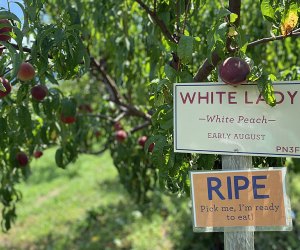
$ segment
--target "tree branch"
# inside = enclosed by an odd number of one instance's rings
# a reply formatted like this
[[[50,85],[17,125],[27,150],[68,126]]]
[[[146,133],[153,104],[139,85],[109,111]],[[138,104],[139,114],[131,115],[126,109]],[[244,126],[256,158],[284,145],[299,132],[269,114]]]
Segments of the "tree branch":
[[[203,81],[207,79],[207,77],[211,74],[212,70],[216,67],[218,63],[221,59],[215,50],[212,54],[212,64],[210,63],[208,59],[206,59],[202,65],[199,68],[196,74],[193,79],[194,79],[195,82]],[[229,0],[229,10],[234,13],[236,13],[239,17],[240,15],[241,0]],[[231,41],[229,40],[227,40],[227,48],[231,47],[230,46]],[[238,21],[240,20],[236,20],[236,22]]]
[[[158,17],[156,12],[151,10],[142,0],[135,0],[146,12],[146,13],[150,15],[154,22],[158,25],[162,32],[165,37],[170,41],[174,43],[178,43],[178,41],[173,37],[171,33],[168,29],[165,23]]]
[[[230,12],[237,14],[238,16],[234,23],[233,24],[237,29],[238,25],[239,27],[240,17],[241,1],[233,0],[229,0],[229,8],[228,8]],[[231,45],[232,41],[232,37],[230,37],[228,36],[226,40],[226,47],[229,53],[230,52],[234,52],[235,50],[236,49],[232,46]]]
[[[126,108],[126,115],[130,115],[134,116],[141,117],[146,120],[150,121],[151,120],[151,116],[138,109],[134,106],[123,102],[117,86],[115,82],[109,75],[102,66],[102,65],[93,58],[91,58],[91,65],[95,67],[97,69],[96,70],[100,72],[109,91],[111,95],[111,101],[115,102],[119,107],[123,107]]]
[[[131,134],[136,132],[150,125],[152,123],[150,121],[146,121],[146,122],[131,129],[130,132]]]
[[[240,18],[241,1],[242,0],[229,0],[229,8],[228,6],[229,11],[238,15],[238,17],[234,23],[234,24],[237,28],[239,26]]]
[[[111,97],[112,101],[116,103],[116,104],[120,104],[121,103],[120,98],[121,100],[121,96],[117,88],[117,86],[115,82],[107,73],[100,63],[95,60],[95,58],[91,58],[91,66],[93,66],[96,68],[97,72],[100,72],[103,78]]]
[[[193,79],[194,79],[195,82],[200,82],[206,80],[209,75],[211,74],[212,70],[216,67],[218,63],[221,59],[218,55],[217,52],[213,52],[212,55],[212,64],[210,63],[208,59],[205,59],[204,63],[200,66],[196,74]]]
[[[248,47],[253,47],[257,45],[273,41],[278,40],[282,40],[288,37],[295,37],[300,36],[300,32],[295,32],[293,33],[293,32],[287,35],[282,35],[271,37],[263,38],[249,43],[247,47],[250,48]]]

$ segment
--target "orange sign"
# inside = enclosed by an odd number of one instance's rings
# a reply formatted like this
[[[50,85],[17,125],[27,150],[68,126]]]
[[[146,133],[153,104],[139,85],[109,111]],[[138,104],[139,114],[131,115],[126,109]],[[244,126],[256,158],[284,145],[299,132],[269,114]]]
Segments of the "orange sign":
[[[191,172],[191,185],[193,205],[194,221],[194,228],[245,227],[272,227],[272,229],[280,227],[284,230],[291,230],[290,207],[286,193],[285,184],[285,180],[286,168],[275,168],[277,169],[261,170],[221,171],[202,172]]]

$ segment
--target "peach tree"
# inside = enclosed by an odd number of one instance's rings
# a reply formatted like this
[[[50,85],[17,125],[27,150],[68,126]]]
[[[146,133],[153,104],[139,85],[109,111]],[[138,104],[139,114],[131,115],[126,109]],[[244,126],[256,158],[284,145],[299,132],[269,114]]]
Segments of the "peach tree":
[[[0,114],[0,199],[3,205],[2,214],[2,228],[7,231],[16,217],[16,206],[21,197],[20,191],[14,185],[30,174],[30,161],[34,158],[42,158],[44,149],[56,146],[55,160],[58,167],[65,168],[82,153],[99,155],[108,150],[112,157],[122,183],[136,201],[142,204],[150,200],[152,192],[158,188],[181,195],[189,194],[188,171],[192,169],[220,169],[220,159],[219,155],[179,154],[173,152],[173,109],[172,86],[174,82],[218,81],[218,67],[228,57],[238,58],[247,64],[245,75],[240,76],[241,80],[256,81],[267,105],[276,105],[272,87],[273,80],[300,80],[300,58],[299,21],[299,3],[295,0],[228,1],[178,0],[174,1],[164,0],[89,1],[85,0],[25,0],[11,3],[0,9]],[[254,159],[255,166],[273,166],[284,159],[258,157]],[[11,10],[11,5],[16,5],[23,13],[19,16]]]

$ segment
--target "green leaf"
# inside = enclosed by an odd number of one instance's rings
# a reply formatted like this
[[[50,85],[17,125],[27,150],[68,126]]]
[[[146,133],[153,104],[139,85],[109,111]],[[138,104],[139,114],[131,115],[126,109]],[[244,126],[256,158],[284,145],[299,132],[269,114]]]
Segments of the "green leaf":
[[[64,116],[75,116],[76,112],[76,104],[74,99],[68,98],[64,98],[63,100],[62,98],[61,105],[61,111]]]
[[[262,0],[261,3],[261,10],[263,15],[268,21],[272,22],[276,21],[274,20],[275,12],[271,4],[271,1],[269,0]]]
[[[257,84],[260,92],[263,96],[266,103],[273,107],[274,106],[276,105],[276,99],[274,94],[274,90],[272,82],[273,81],[275,80],[275,76],[271,75],[261,75],[263,76],[259,79]]]
[[[40,135],[41,141],[45,144],[49,144],[48,134],[47,133],[48,127],[44,125],[43,125],[40,131]]]
[[[22,30],[23,34],[27,34],[29,30],[29,26],[28,19],[27,10],[26,12],[24,5],[19,2],[15,2],[17,1],[13,2],[18,5],[21,9],[23,13],[24,17],[23,27]]]
[[[18,109],[18,119],[21,126],[27,129],[31,129],[32,127],[31,115],[27,107],[23,106],[20,106]]]
[[[20,23],[21,23],[20,19],[14,14],[12,12],[6,11],[0,11],[0,19],[11,19],[16,21]]]
[[[150,145],[150,144],[155,143],[154,149],[151,157],[154,164],[158,167],[163,167],[165,164],[165,157],[163,154],[164,148],[167,142],[165,136],[159,135],[154,135],[147,140],[144,147],[145,153],[148,153],[148,149]]]
[[[17,49],[13,47],[10,43],[2,41],[1,43],[9,50],[9,53],[12,60],[12,67],[13,69],[11,73],[11,77],[14,78],[17,74],[17,72],[21,63],[22,63],[21,55],[20,54],[17,50]]]
[[[173,109],[169,109],[163,118],[160,122],[160,125],[162,129],[167,130],[172,128],[173,126]]]
[[[63,150],[64,149],[60,148],[56,150],[55,157],[55,161],[58,167],[63,168],[65,168],[67,164],[64,163],[63,154]]]
[[[57,80],[52,73],[45,72],[45,75],[50,82],[57,85],[59,84]]]
[[[227,37],[228,26],[226,22],[222,23],[221,23],[216,30],[216,32],[214,34],[214,39],[215,43],[220,42],[223,44],[225,44]]]
[[[178,57],[181,59],[182,63],[187,63],[191,62],[192,58],[193,48],[194,38],[190,36],[181,36],[181,37],[178,44],[177,51]]]
[[[200,169],[204,169],[211,170],[213,167],[216,159],[216,155],[205,154],[201,154],[198,159],[197,162],[198,167],[200,167]]]
[[[13,29],[15,36],[13,37],[16,41],[18,45],[19,49],[22,54],[23,51],[23,45],[22,47],[23,36],[24,36],[22,31],[17,27],[14,26]]]
[[[166,64],[164,70],[167,77],[170,81],[171,82],[173,83],[176,82],[177,72],[175,69],[168,64]]]
[[[55,159],[57,166],[64,169],[69,163],[75,160],[77,156],[76,147],[74,147],[74,144],[70,144],[70,143],[65,146],[67,147],[57,149],[55,155]]]
[[[186,71],[183,71],[179,73],[180,81],[180,82],[185,83],[190,83],[194,81],[193,78],[192,74],[190,72]]]
[[[7,140],[7,122],[5,118],[0,117],[0,145],[1,148],[4,149],[7,147],[6,138]]]
[[[17,94],[17,104],[21,104],[26,98],[28,93],[29,85],[25,84],[22,84],[19,88]]]
[[[222,18],[231,14],[231,12],[229,10],[225,8],[221,8],[218,14],[218,18]]]

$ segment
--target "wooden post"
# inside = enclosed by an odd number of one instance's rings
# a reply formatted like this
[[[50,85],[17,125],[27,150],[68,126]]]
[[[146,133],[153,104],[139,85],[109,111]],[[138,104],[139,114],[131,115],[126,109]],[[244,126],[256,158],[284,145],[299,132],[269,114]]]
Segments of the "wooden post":
[[[226,232],[225,230],[227,229],[224,229],[224,248],[226,250],[254,250],[254,232],[250,232],[246,231],[242,232]],[[233,156],[229,155],[227,156],[223,155],[222,158],[222,169],[225,170],[242,170],[252,168],[252,157],[248,156]]]

